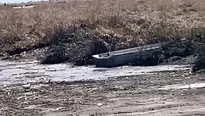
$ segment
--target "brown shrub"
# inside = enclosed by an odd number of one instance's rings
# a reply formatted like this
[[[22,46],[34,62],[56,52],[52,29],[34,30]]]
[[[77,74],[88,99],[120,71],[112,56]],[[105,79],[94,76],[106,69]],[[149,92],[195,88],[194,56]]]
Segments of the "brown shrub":
[[[110,35],[120,37],[127,38],[127,41],[134,41],[140,44],[144,44],[148,42],[153,41],[153,36],[172,36],[191,37],[191,33],[193,28],[204,28],[204,7],[205,0],[137,0],[92,0],[72,1],[68,0],[67,2],[55,3],[49,3],[37,4],[34,8],[28,9],[12,9],[12,7],[8,5],[6,6],[0,6],[0,33],[1,45],[12,46],[12,47],[5,48],[1,51],[11,51],[17,48],[31,48],[34,46],[39,45],[43,42],[48,42],[51,37],[59,28],[66,29],[69,27],[77,28],[79,24],[85,23],[94,29],[98,32],[99,36]],[[48,44],[43,43],[44,46]]]

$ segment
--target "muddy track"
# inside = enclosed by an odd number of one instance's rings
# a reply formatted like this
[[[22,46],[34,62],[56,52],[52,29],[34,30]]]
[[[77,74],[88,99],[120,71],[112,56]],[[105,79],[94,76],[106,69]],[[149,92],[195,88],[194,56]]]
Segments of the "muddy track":
[[[81,115],[90,115],[94,116],[103,115],[117,115],[121,116],[134,115],[146,115],[150,116],[157,115],[155,116],[164,115],[189,115],[189,116],[205,114],[205,110],[204,83],[205,75],[190,74],[188,70],[186,71],[164,72],[160,72],[156,74],[148,75],[144,75],[110,78],[107,80],[96,81],[72,82],[73,83],[60,82],[40,83],[34,83],[27,87],[24,85],[6,86],[2,86],[0,90],[0,110],[0,114],[3,115],[44,115],[48,116]],[[185,85],[193,84],[199,82],[203,84],[203,86],[190,86],[186,87]],[[185,86],[184,88],[180,88],[180,86]],[[179,85],[175,87],[175,85]]]

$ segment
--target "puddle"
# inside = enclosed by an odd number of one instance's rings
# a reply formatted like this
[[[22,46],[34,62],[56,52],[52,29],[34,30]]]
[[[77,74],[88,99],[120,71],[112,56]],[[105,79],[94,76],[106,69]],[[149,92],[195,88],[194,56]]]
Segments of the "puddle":
[[[172,85],[168,85],[158,89],[162,90],[173,90],[186,89],[190,89],[201,88],[205,87],[205,83],[193,83],[193,84],[179,85],[180,84]]]
[[[19,62],[9,61],[0,61],[0,84],[7,84],[26,83],[30,82],[49,81],[74,81],[87,80],[91,79],[93,80],[106,79],[110,77],[124,76],[139,75],[153,73],[164,71],[185,70],[190,69],[190,68],[185,65],[170,65],[152,66],[148,67],[132,66],[127,66],[111,68],[95,68],[95,66],[88,66],[72,67],[68,64],[62,64],[46,65],[42,65],[38,64],[38,61],[23,61]]]

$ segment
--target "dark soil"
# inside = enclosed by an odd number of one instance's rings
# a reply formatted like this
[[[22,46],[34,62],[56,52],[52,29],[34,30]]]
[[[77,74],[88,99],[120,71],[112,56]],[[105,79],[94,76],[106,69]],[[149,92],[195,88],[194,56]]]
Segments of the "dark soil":
[[[87,28],[85,25],[78,28],[65,30],[58,30],[51,40],[51,44],[45,54],[43,58],[41,58],[41,63],[44,64],[52,64],[64,62],[69,62],[74,64],[75,65],[88,65],[93,64],[93,62],[92,55],[110,51],[135,47],[141,45],[135,41],[130,41],[128,42],[126,38],[119,38],[115,36],[108,35],[102,36],[93,31],[95,29]],[[167,42],[167,44],[162,46],[162,49],[149,52],[146,53],[139,56],[134,60],[132,60],[129,64],[134,65],[151,66],[160,64],[161,63],[171,62],[172,61],[179,60],[184,57],[187,57],[194,54],[195,52],[195,43],[194,43],[190,41],[180,41],[180,38],[175,39],[171,38],[159,37],[157,40],[155,36],[155,41],[151,42],[152,43],[157,43],[165,41],[172,40],[172,41]]]
[[[204,72],[205,70],[205,45],[202,45],[202,46],[198,48],[196,52],[197,52],[196,56],[196,60],[195,60],[193,68],[193,72],[199,72],[197,71]]]
[[[196,47],[196,43],[188,41],[179,41],[175,42],[175,41],[173,42],[167,42],[166,44],[162,45],[162,47],[161,49],[153,50],[150,52],[146,52],[137,56],[136,60],[134,60],[130,63],[133,65],[142,66],[154,66],[160,64],[180,64],[178,65],[187,64],[193,64],[194,60],[195,60],[194,56]]]
[[[87,28],[86,26],[81,26],[81,27],[74,29],[62,30],[58,30],[54,36],[52,38],[51,44],[45,55],[41,60],[42,65],[43,64],[52,64],[64,62],[70,62],[74,64],[75,65],[84,65],[93,64],[92,55],[106,52],[121,49],[137,46],[137,42],[131,42],[127,43],[126,38],[119,38],[115,36],[109,35],[100,35],[94,31],[93,32],[94,29]]]
[[[11,47],[12,49],[8,50],[5,52],[1,52],[2,59],[11,59],[18,60],[24,58],[29,58],[33,59],[36,58],[41,61],[42,64],[53,64],[67,62],[71,63],[75,65],[90,65],[94,63],[93,60],[92,55],[106,52],[111,51],[129,48],[136,47],[141,45],[141,43],[138,43],[135,39],[131,38],[120,38],[116,36],[112,35],[101,35],[94,30],[93,27],[87,27],[86,25],[82,25],[76,28],[62,29],[57,30],[55,34],[48,38],[51,39],[43,39],[44,41],[32,47],[28,48],[19,48],[15,49]],[[168,44],[163,45],[161,49],[151,51],[140,55],[141,56],[136,56],[136,59],[131,61],[129,65],[146,66],[152,66],[160,64],[195,64],[193,68],[194,72],[205,68],[204,57],[204,45],[200,42],[188,41],[193,39],[182,41],[180,37],[173,38],[175,37],[155,37],[150,41],[146,44],[150,44],[164,42]]]

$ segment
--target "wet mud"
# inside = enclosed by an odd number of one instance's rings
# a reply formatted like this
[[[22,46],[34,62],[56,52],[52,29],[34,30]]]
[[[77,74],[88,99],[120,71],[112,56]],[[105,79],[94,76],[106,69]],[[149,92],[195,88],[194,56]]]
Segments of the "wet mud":
[[[161,71],[165,71],[182,70],[190,69],[192,67],[189,65],[163,65],[146,67],[134,66],[127,66],[108,68],[96,68],[96,67],[92,65],[88,66],[79,66],[77,67],[70,64],[62,64],[44,65],[40,64],[39,61],[33,60],[35,61],[25,60],[23,61],[0,61],[0,84],[15,84],[33,82],[33,83],[42,82],[59,82],[66,81],[64,82],[72,81],[93,80],[104,80],[109,78],[110,77],[128,76],[137,75],[150,74]]]
[[[190,69],[185,69],[187,70],[162,71],[149,74],[122,76],[111,77],[105,80],[96,80],[65,82],[58,82],[52,81],[45,83],[36,83],[8,85],[0,85],[0,115],[26,115],[63,116],[71,116],[75,115],[84,116],[95,116],[102,115],[113,116],[142,115],[150,116],[157,115],[155,116],[164,115],[205,115],[205,98],[204,91],[205,75],[201,74],[194,74],[190,73]],[[101,69],[97,71],[106,71]]]

